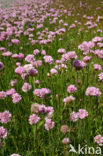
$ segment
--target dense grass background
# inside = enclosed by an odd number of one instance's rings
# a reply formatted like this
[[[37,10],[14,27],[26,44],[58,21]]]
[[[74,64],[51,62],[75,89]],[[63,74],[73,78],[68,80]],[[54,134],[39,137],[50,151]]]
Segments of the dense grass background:
[[[93,64],[100,64],[103,68],[103,60],[96,57],[98,56],[93,56],[91,60],[83,70],[78,72],[73,68],[72,69],[71,61],[68,61],[67,65],[68,69],[67,70],[58,71],[57,75],[48,77],[46,73],[49,73],[51,68],[52,68],[56,65],[55,60],[61,59],[61,55],[57,52],[59,48],[63,48],[67,51],[75,51],[78,56],[78,59],[82,60],[83,56],[81,51],[78,48],[78,44],[79,45],[84,41],[90,41],[96,36],[103,36],[103,32],[98,32],[97,29],[103,29],[103,21],[98,22],[96,21],[98,16],[102,16],[103,11],[103,5],[101,0],[91,0],[81,1],[84,5],[80,8],[80,1],[75,0],[70,0],[56,1],[56,0],[49,6],[55,8],[55,12],[58,8],[62,11],[61,12],[61,16],[58,18],[56,23],[52,24],[49,23],[49,18],[46,18],[43,24],[43,28],[39,29],[36,28],[37,22],[36,20],[32,25],[35,29],[33,39],[37,40],[38,38],[37,32],[42,32],[46,27],[50,31],[55,31],[55,29],[63,28],[65,27],[66,31],[60,36],[56,36],[52,43],[48,43],[47,45],[42,45],[38,44],[32,45],[27,36],[22,33],[19,37],[11,36],[9,41],[0,41],[0,47],[5,47],[6,51],[10,51],[13,53],[24,53],[25,57],[29,54],[33,54],[33,49],[38,49],[40,50],[45,49],[47,54],[52,56],[54,60],[54,63],[50,65],[46,65],[43,59],[42,55],[35,56],[36,60],[42,60],[43,62],[42,66],[38,70],[39,72],[37,76],[32,78],[30,77],[28,81],[32,86],[32,90],[24,94],[21,88],[24,82],[21,77],[15,74],[16,63],[20,60],[16,60],[11,57],[3,57],[0,52],[0,59],[4,64],[5,68],[0,72],[0,91],[6,91],[11,88],[10,81],[16,78],[18,81],[16,86],[14,87],[17,92],[22,96],[22,100],[17,104],[13,103],[10,97],[6,97],[4,101],[0,99],[0,112],[7,110],[11,111],[12,116],[10,122],[3,126],[8,130],[8,134],[7,138],[3,142],[3,146],[0,151],[0,156],[8,156],[13,153],[18,153],[23,156],[55,156],[74,155],[72,154],[68,154],[69,146],[63,145],[61,140],[65,137],[70,137],[70,143],[77,149],[78,144],[96,147],[97,145],[94,141],[94,137],[99,134],[103,135],[103,122],[102,118],[103,110],[103,94],[99,97],[89,97],[85,96],[85,92],[88,86],[94,86],[99,88],[102,93],[103,91],[103,83],[98,81],[98,75],[100,72],[95,73],[93,68]],[[45,116],[41,115],[41,121],[36,125],[30,125],[28,121],[29,115],[32,113],[30,112],[31,104],[35,102],[48,106],[52,106],[54,109],[54,114],[52,118],[55,123],[54,128],[47,132],[44,127],[44,117]],[[67,88],[69,84],[74,84],[79,89],[73,95],[76,99],[73,103],[64,108],[63,99],[69,95],[67,92]],[[82,120],[78,120],[77,122],[73,123],[70,119],[70,113],[74,111],[78,111],[80,108],[88,110],[88,117]],[[33,90],[37,88],[49,88],[51,92],[50,96],[45,96],[43,100],[33,95]],[[88,17],[93,16],[92,22],[97,22],[97,27],[90,29],[84,25],[88,20],[83,18],[83,15],[87,15]],[[70,129],[69,133],[65,135],[61,133],[60,129],[63,124],[68,124]],[[12,38],[17,38],[21,41],[19,45],[13,45],[9,47],[7,43],[10,43]],[[63,13],[63,10],[72,10],[71,16],[68,16],[67,13]],[[63,22],[68,24],[67,28],[58,22],[62,19]],[[69,26],[74,23],[76,24],[76,28],[69,29]],[[10,17],[6,20],[13,25],[12,17]],[[24,59],[20,61],[23,67],[26,63]],[[39,79],[39,85],[34,84],[34,80]],[[24,31],[28,28],[26,23],[24,26]],[[0,20],[0,24],[4,23],[3,18]],[[60,8],[58,7],[63,4],[65,8]],[[77,81],[78,77],[81,83],[79,85]],[[83,29],[79,34],[78,33],[78,29]],[[80,25],[75,23],[76,21],[80,22]],[[46,14],[47,9],[45,12],[40,14]],[[39,13],[38,19],[41,18]],[[14,16],[15,21],[18,20]],[[24,47],[21,51],[20,47]],[[60,41],[59,38],[64,39]],[[99,7],[101,9],[95,9]],[[4,27],[5,31],[6,29],[5,25]],[[25,44],[29,43],[29,45]],[[97,48],[96,46],[94,50]],[[54,18],[50,17],[52,19]]]

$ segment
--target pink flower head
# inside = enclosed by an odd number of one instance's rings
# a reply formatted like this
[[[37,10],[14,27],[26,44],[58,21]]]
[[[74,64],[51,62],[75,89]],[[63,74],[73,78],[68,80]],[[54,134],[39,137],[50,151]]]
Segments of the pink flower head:
[[[80,119],[83,119],[88,116],[88,112],[87,111],[83,109],[79,109],[78,115]]]
[[[8,111],[3,111],[5,112],[0,113],[0,121],[1,123],[5,123],[9,122],[11,115],[12,114]]]
[[[99,76],[99,80],[102,81],[103,81],[103,72],[98,75]]]
[[[76,85],[69,85],[67,89],[67,92],[72,93],[73,93],[78,89],[74,86]]]
[[[6,92],[2,91],[0,91],[0,99],[5,99],[7,95]]]
[[[74,122],[76,122],[77,121],[79,117],[79,113],[77,112],[72,112],[70,115],[71,120]]]
[[[58,53],[62,54],[66,53],[66,50],[62,48],[60,49],[58,49]]]
[[[8,133],[6,129],[2,126],[0,128],[0,138],[6,138]]]
[[[57,74],[58,71],[54,68],[53,67],[50,71],[51,74],[53,75]]]
[[[17,45],[21,42],[17,39],[12,39],[12,41],[11,39],[12,43],[16,44]]]
[[[44,95],[49,94],[52,92],[48,89],[46,88],[42,88],[40,89],[35,89],[33,93],[37,96],[41,98],[44,98]]]
[[[64,138],[62,141],[63,144],[66,144],[70,143],[70,139],[68,138]]]
[[[41,118],[37,116],[39,115],[33,114],[31,116],[30,114],[29,120],[29,124],[32,125],[38,123],[40,119]]]
[[[22,91],[25,92],[29,91],[32,87],[29,83],[24,83],[22,87]]]
[[[9,155],[12,156],[21,156],[21,155],[13,153],[14,154]]]
[[[100,96],[101,94],[100,90],[98,89],[100,88],[92,87],[88,87],[86,90],[86,94],[85,92],[86,96]]]
[[[103,137],[100,135],[98,135],[94,137],[94,141],[101,146],[103,145]]]
[[[16,92],[14,88],[10,88],[12,89],[6,91],[7,96],[8,95],[11,95],[15,93]]]
[[[53,62],[53,58],[50,56],[46,55],[42,58],[44,58],[45,63],[50,64],[54,63]]]
[[[0,64],[0,72],[4,67],[4,65],[1,61]]]
[[[16,74],[22,75],[25,71],[24,67],[19,66],[19,67],[16,68],[15,71]]]
[[[97,64],[92,65],[94,66],[94,70],[98,71],[101,70],[102,70],[102,69],[101,65]]]
[[[14,104],[15,102],[15,104],[21,101],[22,98],[21,95],[17,94],[19,93],[14,93],[12,96],[12,100]]]
[[[46,107],[43,103],[42,105],[39,105],[39,112],[42,114],[46,113]]]
[[[45,129],[48,131],[54,127],[54,122],[50,119],[46,119],[45,122]]]
[[[63,102],[67,104],[68,104],[74,101],[75,99],[75,97],[71,96],[64,98]]]
[[[34,55],[37,55],[41,52],[37,49],[36,49],[33,51]]]

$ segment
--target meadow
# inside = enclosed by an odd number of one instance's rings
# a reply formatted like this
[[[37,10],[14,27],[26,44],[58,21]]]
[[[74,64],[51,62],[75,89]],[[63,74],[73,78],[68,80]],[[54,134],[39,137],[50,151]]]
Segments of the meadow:
[[[98,155],[103,155],[103,73],[103,0],[25,0],[21,1],[19,0],[10,7],[8,8],[0,8],[0,156],[55,156]],[[71,144],[78,152],[78,145],[85,148],[80,153],[76,152],[70,152]],[[93,152],[93,149],[88,154],[88,147],[92,147],[99,150]]]

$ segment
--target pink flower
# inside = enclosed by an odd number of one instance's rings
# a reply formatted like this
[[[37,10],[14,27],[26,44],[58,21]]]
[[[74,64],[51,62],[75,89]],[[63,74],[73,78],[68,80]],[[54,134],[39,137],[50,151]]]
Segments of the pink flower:
[[[79,109],[78,115],[80,119],[83,119],[88,116],[88,112],[87,111],[83,109]]]
[[[17,39],[12,39],[12,41],[11,39],[12,43],[16,44],[17,45],[21,42]]]
[[[29,124],[33,125],[34,124],[38,123],[40,119],[41,118],[37,116],[39,115],[33,114],[31,116],[30,114],[29,120]]]
[[[7,96],[8,95],[11,95],[15,93],[16,92],[14,88],[10,88],[12,89],[6,91]]]
[[[44,95],[49,94],[52,92],[48,89],[46,88],[42,88],[40,89],[35,89],[33,93],[37,96],[41,98],[44,98]]]
[[[73,93],[78,89],[74,86],[76,85],[69,85],[67,89],[67,92],[72,93]]]
[[[58,71],[54,68],[53,67],[50,71],[51,74],[53,75],[57,74]]]
[[[28,83],[24,83],[22,87],[22,91],[25,92],[29,91],[32,87],[33,86]]]
[[[21,101],[22,98],[21,95],[17,94],[19,93],[14,93],[12,96],[12,100],[14,104],[15,102],[15,104]]]
[[[41,53],[41,55],[45,56],[46,55],[46,51],[44,50],[42,50]]]
[[[36,55],[40,53],[41,52],[37,49],[36,48],[33,52],[35,56]]]
[[[8,111],[3,111],[5,112],[0,113],[0,121],[1,123],[5,123],[9,122],[11,115],[12,114]]]
[[[54,122],[50,119],[46,119],[45,122],[45,129],[48,131],[54,127]]]
[[[13,153],[14,154],[9,155],[12,156],[21,156],[21,155]]]
[[[78,112],[76,113],[77,112],[72,112],[70,115],[70,117],[74,123],[75,122],[77,121],[79,117],[79,113]]]
[[[0,99],[5,99],[7,95],[6,92],[2,91],[0,91]]]
[[[0,72],[4,67],[4,65],[1,61],[0,64]]]
[[[13,53],[8,51],[6,52],[5,52],[1,55],[4,56],[11,56],[12,54]]]
[[[70,141],[69,138],[64,138],[62,141],[63,144],[67,144],[71,142]]]
[[[103,145],[103,137],[100,135],[98,135],[94,137],[94,141],[101,146]]]
[[[19,67],[16,68],[15,71],[16,74],[22,75],[25,71],[24,67],[19,66]]]
[[[39,112],[42,114],[46,113],[46,107],[43,103],[42,105],[39,105]]]
[[[58,49],[58,53],[62,54],[66,53],[66,50],[62,48],[60,49]]]
[[[86,96],[100,96],[101,94],[100,90],[98,89],[100,88],[92,87],[88,87],[86,90],[86,94],[85,92]]]
[[[15,80],[11,80],[10,83],[11,86],[15,86],[17,83],[17,79],[13,79]]]
[[[30,54],[25,57],[25,61],[31,63],[29,62],[35,61],[34,56],[35,55]]]
[[[1,126],[0,129],[0,138],[6,138],[8,133],[6,129],[5,128]]]
[[[50,64],[54,63],[53,62],[53,58],[50,56],[46,55],[42,58],[44,58],[45,63]]]
[[[99,76],[99,80],[102,81],[103,81],[103,72],[98,75]]]
[[[78,50],[79,48],[80,50],[89,52],[89,47],[88,42],[84,41],[81,45],[78,46]]]
[[[67,104],[68,104],[75,100],[75,97],[71,96],[64,98],[63,102]]]
[[[90,56],[85,56],[83,59],[84,62],[89,62],[90,61],[92,57]]]
[[[98,70],[102,70],[102,69],[101,65],[97,64],[95,64],[93,65],[95,70],[98,71]]]

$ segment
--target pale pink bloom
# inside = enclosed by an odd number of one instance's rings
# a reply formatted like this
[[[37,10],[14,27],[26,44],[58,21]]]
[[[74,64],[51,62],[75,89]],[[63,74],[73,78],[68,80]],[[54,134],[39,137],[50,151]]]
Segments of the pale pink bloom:
[[[54,122],[50,119],[46,119],[45,122],[45,129],[48,131],[54,127]]]
[[[103,72],[98,75],[99,76],[99,80],[102,81],[103,81]]]
[[[11,113],[9,111],[5,111],[1,113],[0,114],[0,122],[2,123],[6,123],[10,121]]]
[[[38,85],[39,84],[39,80],[35,80],[34,83]]]
[[[45,63],[50,64],[54,63],[53,62],[53,58],[50,56],[46,55],[42,58],[44,58]]]
[[[95,37],[91,40],[95,43],[96,42],[102,41],[102,38],[97,36],[98,37]]]
[[[12,89],[6,91],[7,96],[8,95],[11,95],[15,93],[16,92],[14,88],[10,88]]]
[[[25,61],[31,63],[29,62],[35,61],[34,56],[35,55],[30,54],[25,57]]]
[[[36,49],[33,51],[34,55],[37,55],[41,52],[37,49]]]
[[[79,48],[77,49],[81,49],[80,50],[89,52],[89,48],[90,49],[88,44],[89,43],[85,41],[77,47]]]
[[[39,112],[42,114],[46,113],[47,109],[46,111],[46,107],[43,103],[42,105],[39,105]]]
[[[71,96],[64,98],[63,102],[67,104],[68,104],[75,100],[75,97]]]
[[[41,53],[44,57],[46,55],[46,51],[44,50],[42,50]]]
[[[16,66],[21,66],[21,63],[20,62],[16,62]]]
[[[83,59],[84,62],[89,62],[90,61],[92,57],[90,56],[85,56]]]
[[[58,49],[58,53],[62,54],[66,53],[66,50],[62,48],[60,49]]]
[[[22,75],[25,71],[24,67],[19,66],[19,67],[16,68],[15,71],[16,74]]]
[[[25,71],[28,72],[32,69],[34,69],[33,65],[31,64],[25,64],[24,67]]]
[[[37,116],[39,115],[33,114],[29,116],[29,124],[32,125],[38,123],[40,119],[41,118]]]
[[[15,80],[12,80],[11,79],[10,84],[12,87],[16,85],[17,83],[17,79],[13,79]]]
[[[102,70],[102,69],[101,65],[97,64],[95,64],[93,65],[95,70],[97,71],[98,70]]]
[[[42,89],[35,89],[33,92],[35,95],[41,98],[44,98],[44,95],[52,93],[51,92],[49,89],[45,88],[40,88]]]
[[[17,39],[12,39],[12,41],[11,39],[12,43],[16,44],[17,45],[21,42]]]
[[[0,138],[6,138],[8,133],[6,129],[2,126],[0,128]]]
[[[100,135],[98,135],[94,137],[94,141],[101,146],[103,145],[103,137]]]
[[[9,155],[12,156],[21,156],[21,155],[13,153],[14,154]]]
[[[9,52],[5,52],[1,55],[4,56],[11,56],[12,54],[12,52],[11,52],[7,51]]]
[[[77,121],[79,117],[79,113],[77,112],[72,112],[70,115],[71,120],[74,122],[76,122]]]
[[[7,95],[6,92],[2,91],[0,91],[0,99],[5,99]]]
[[[87,111],[83,109],[79,109],[78,115],[80,119],[83,119],[88,116],[88,112]]]
[[[0,72],[4,67],[4,65],[1,61],[0,64]]]
[[[57,74],[58,71],[54,68],[53,67],[50,71],[51,74],[53,75]]]
[[[22,87],[22,91],[25,92],[29,91],[32,87],[33,86],[28,83],[24,83]]]
[[[15,102],[15,104],[21,101],[22,98],[21,95],[17,94],[19,93],[15,93],[13,94],[12,95],[12,100],[14,104]]]
[[[100,90],[98,89],[100,88],[92,87],[88,87],[86,90],[86,94],[85,92],[86,96],[100,96],[101,94]]]
[[[73,93],[78,89],[74,86],[76,85],[69,85],[67,89],[67,92],[72,93]]]
[[[70,143],[70,139],[68,138],[64,138],[62,141],[63,144],[66,144]]]

